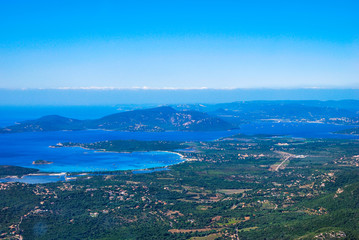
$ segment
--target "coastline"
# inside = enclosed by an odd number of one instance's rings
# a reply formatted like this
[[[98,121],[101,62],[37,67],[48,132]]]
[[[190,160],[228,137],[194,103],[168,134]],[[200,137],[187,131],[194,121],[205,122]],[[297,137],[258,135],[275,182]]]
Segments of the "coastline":
[[[180,161],[176,163],[157,167],[144,168],[134,169],[123,170],[105,171],[103,173],[109,172],[110,175],[112,173],[110,172],[120,171],[118,172],[125,171],[133,171],[131,172],[141,171],[148,172],[165,170],[166,169],[171,166],[183,163],[190,160],[190,159],[186,158],[183,154],[173,151],[134,151],[136,152],[143,153],[150,152],[167,153],[174,154],[180,157]],[[10,182],[23,182],[21,181],[15,181],[17,180],[23,180],[27,178],[46,177],[57,177],[59,178],[64,177],[65,181],[67,180],[67,175],[70,173],[66,172],[36,172],[38,173],[33,173],[27,174],[20,176],[5,176],[1,178],[0,178],[0,182],[2,182],[1,180],[14,180],[14,181],[8,181]],[[89,150],[100,153],[102,152],[115,153],[135,153],[133,152],[118,152],[102,150],[97,150],[80,146],[70,146],[73,147],[79,147],[86,150]],[[91,172],[82,172],[78,174],[75,175],[81,176],[85,176],[91,174]],[[26,183],[34,183],[30,181]],[[59,181],[63,181],[61,180],[56,180]]]
[[[168,153],[175,154],[181,157],[181,159],[185,159],[183,160],[185,161],[189,160],[182,154],[177,152],[171,151],[158,150],[148,151],[123,151],[119,152],[115,151],[110,151],[103,149],[94,149],[88,148],[81,146],[63,146],[66,147],[77,147],[81,148],[85,150],[89,150],[100,153],[102,152],[111,153],[136,153],[134,152],[140,153],[157,152],[163,152]]]
[[[181,158],[186,160],[185,156],[182,154],[177,152],[171,151],[164,151],[158,150],[160,151],[152,151],[155,152],[163,152],[175,154],[181,157]]]
[[[187,162],[192,160],[187,158],[182,154],[177,152],[171,151],[158,150],[152,151],[135,151],[131,152],[125,151],[120,152],[112,151],[108,151],[104,149],[100,150],[93,149],[80,146],[68,146],[71,147],[79,147],[83,149],[88,150],[94,151],[99,153],[103,152],[114,153],[132,153],[136,152],[140,153],[157,152],[161,152],[175,154],[179,156],[182,160],[181,162],[169,165],[166,165],[162,167],[149,168],[139,169],[133,169],[129,171],[132,171],[149,170],[159,168],[164,168]],[[119,171],[121,171],[120,169]]]

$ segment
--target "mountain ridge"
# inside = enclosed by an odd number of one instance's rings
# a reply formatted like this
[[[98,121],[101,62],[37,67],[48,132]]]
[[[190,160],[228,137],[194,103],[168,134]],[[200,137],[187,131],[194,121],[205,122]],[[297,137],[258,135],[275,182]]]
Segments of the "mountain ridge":
[[[180,111],[168,106],[163,106],[154,108],[129,111],[107,115],[101,118],[89,120],[80,120],[72,118],[68,118],[57,115],[48,115],[37,119],[24,121],[17,124],[0,129],[0,133],[25,132],[39,132],[50,131],[73,130],[79,130],[98,129],[124,131],[205,131],[228,130],[234,128],[233,125],[221,119],[202,112],[192,110],[184,111]]]

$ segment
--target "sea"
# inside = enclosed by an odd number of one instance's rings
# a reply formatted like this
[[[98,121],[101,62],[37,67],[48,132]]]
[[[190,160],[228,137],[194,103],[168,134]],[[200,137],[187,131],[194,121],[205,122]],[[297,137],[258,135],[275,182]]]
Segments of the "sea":
[[[77,131],[33,132],[22,133],[0,134],[0,165],[12,165],[39,169],[43,175],[27,176],[20,179],[14,178],[0,179],[0,182],[16,181],[30,183],[44,183],[64,180],[63,175],[49,175],[44,173],[61,173],[110,171],[123,170],[133,170],[139,172],[144,169],[164,168],[171,165],[180,163],[185,160],[178,154],[166,152],[142,152],[124,153],[102,152],[84,149],[77,147],[55,148],[49,147],[61,142],[74,142],[85,143],[108,140],[160,140],[183,141],[210,141],[240,133],[249,135],[262,134],[278,135],[305,138],[326,138],[359,139],[359,136],[335,134],[333,132],[349,128],[353,126],[313,123],[271,122],[256,122],[249,124],[242,125],[240,129],[225,131],[197,132],[126,132],[95,130]],[[95,107],[87,106],[85,107],[0,107],[0,127],[8,126],[20,121],[38,118],[45,115],[54,114],[80,119],[93,119],[121,111],[118,106]],[[54,162],[51,164],[33,165],[32,161],[43,160]]]

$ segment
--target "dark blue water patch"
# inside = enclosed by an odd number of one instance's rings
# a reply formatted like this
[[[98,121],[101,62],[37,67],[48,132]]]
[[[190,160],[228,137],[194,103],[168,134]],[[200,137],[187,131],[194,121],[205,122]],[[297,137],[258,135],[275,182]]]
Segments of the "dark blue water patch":
[[[295,137],[306,138],[321,138],[344,139],[359,139],[359,135],[334,134],[334,132],[351,128],[356,126],[344,125],[329,124],[313,123],[307,123],[285,122],[281,123],[263,122],[257,122],[248,124],[242,125],[241,124],[240,133],[248,135],[266,134],[271,135],[279,135]]]
[[[42,132],[34,132],[16,133],[0,134],[0,139],[8,139],[12,141],[17,139],[21,139],[27,141],[34,140],[34,144],[42,139],[51,144],[48,145],[54,145],[59,142],[73,142],[86,143],[109,140],[131,140],[154,141],[158,140],[177,141],[209,141],[218,139],[218,138],[230,136],[241,132],[237,128],[236,130],[220,131],[198,132],[180,132],[176,131],[162,132],[136,132],[114,131],[97,130],[75,131],[64,131]]]

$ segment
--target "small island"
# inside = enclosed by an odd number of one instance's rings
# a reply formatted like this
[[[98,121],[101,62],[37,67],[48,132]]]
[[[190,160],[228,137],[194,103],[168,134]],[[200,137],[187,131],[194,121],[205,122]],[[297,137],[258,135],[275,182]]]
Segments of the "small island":
[[[47,164],[51,164],[54,162],[43,160],[36,160],[31,163],[34,165],[40,165]]]

